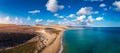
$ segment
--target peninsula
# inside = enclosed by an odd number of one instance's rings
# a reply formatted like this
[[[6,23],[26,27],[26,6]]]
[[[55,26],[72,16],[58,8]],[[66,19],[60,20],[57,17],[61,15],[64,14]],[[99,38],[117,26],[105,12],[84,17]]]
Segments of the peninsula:
[[[58,53],[59,49],[60,51],[61,44],[61,40],[62,34],[64,30],[68,29],[68,27],[64,27],[59,25],[43,26],[32,26],[22,25],[6,24],[0,24],[0,53],[49,53],[47,52],[52,53]]]

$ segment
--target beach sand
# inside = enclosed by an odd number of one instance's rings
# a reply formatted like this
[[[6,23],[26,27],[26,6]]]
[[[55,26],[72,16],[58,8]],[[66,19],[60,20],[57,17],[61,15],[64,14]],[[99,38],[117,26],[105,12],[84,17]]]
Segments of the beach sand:
[[[50,45],[45,48],[41,53],[58,53],[61,47],[61,39],[64,31],[61,31],[59,35],[57,36],[55,41]]]

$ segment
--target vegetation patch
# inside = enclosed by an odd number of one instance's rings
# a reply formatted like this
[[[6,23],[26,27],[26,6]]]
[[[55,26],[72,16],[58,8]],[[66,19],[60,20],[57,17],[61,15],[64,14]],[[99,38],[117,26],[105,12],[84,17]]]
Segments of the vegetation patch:
[[[30,42],[32,43],[28,43],[24,45],[17,47],[16,47],[12,49],[4,50],[0,51],[0,53],[34,53],[34,52],[36,49],[36,42]]]

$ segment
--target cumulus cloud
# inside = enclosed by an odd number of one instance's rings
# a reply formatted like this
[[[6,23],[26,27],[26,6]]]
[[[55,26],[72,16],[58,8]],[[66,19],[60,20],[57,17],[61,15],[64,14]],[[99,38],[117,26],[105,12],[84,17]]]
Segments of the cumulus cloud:
[[[83,22],[85,17],[87,16],[83,15],[78,17],[77,16],[77,20],[80,20],[78,21]]]
[[[75,17],[75,14],[71,14],[67,16],[67,18],[71,18]]]
[[[98,14],[99,12],[98,11],[93,11],[93,8],[92,7],[83,7],[83,8],[79,9],[79,11],[76,12],[76,14],[70,14],[67,16],[64,17],[63,21],[58,21],[58,24],[63,25],[63,26],[92,26],[92,24],[94,22],[103,20],[103,17],[97,17],[97,18],[94,18],[91,16],[92,14]],[[54,16],[59,17],[60,15],[56,13],[54,14]],[[69,19],[72,18],[72,20]],[[76,14],[78,14],[76,15]],[[95,20],[97,20],[95,21]]]
[[[47,5],[46,3],[47,10],[53,12],[57,12],[59,10],[64,8],[64,6],[63,5],[59,5],[57,4],[57,0],[48,0]]]
[[[76,17],[75,19],[71,20],[64,18],[64,21],[59,21],[58,24],[65,26],[77,26],[75,27],[79,26],[77,27],[82,26],[92,26],[93,21],[94,22],[103,20],[103,17],[101,17],[93,18],[90,14],[89,16],[83,15]]]
[[[11,24],[23,25],[26,23],[27,19],[25,19],[16,17],[12,20],[11,18],[11,22],[13,22]]]
[[[14,22],[16,25],[18,22],[18,17],[15,17]]]
[[[103,17],[97,17],[96,20],[99,21],[103,20]]]
[[[0,23],[8,24],[12,23],[12,22],[9,16],[2,18],[0,18]]]
[[[115,9],[120,11],[120,1],[116,1],[112,4],[115,6],[117,7]]]
[[[35,22],[38,23],[44,21],[41,19],[36,19]]]
[[[50,25],[54,24],[55,21],[53,20],[48,19],[46,23],[46,25]]]
[[[101,6],[99,7],[105,7],[107,5],[103,3],[99,5]]]
[[[22,25],[23,23],[23,19],[21,17],[18,23],[18,24]]]
[[[70,21],[66,20],[67,21],[60,21],[57,23],[63,26],[73,26],[71,24],[73,24],[75,22]],[[70,22],[71,22],[73,23],[70,24]]]
[[[98,14],[100,12],[96,11],[95,10],[94,14]]]
[[[92,22],[95,20],[91,17],[93,16],[88,16],[87,22],[91,23]]]
[[[4,21],[7,23],[11,23],[10,17],[8,16],[6,17],[5,17]]]
[[[58,18],[63,18],[65,17],[56,13],[53,15]]]
[[[23,20],[22,18],[15,17],[14,20],[11,20],[12,24],[15,24],[22,25],[24,21]]]
[[[64,18],[64,16],[60,16],[57,18]]]
[[[94,21],[94,18],[92,16],[88,16],[87,21],[86,19],[84,23],[87,25],[85,26],[91,26]]]
[[[27,12],[33,14],[40,13],[40,10],[34,10],[33,11],[29,11]]]
[[[91,7],[84,7],[80,9],[79,8],[79,12],[78,10],[76,14],[79,15],[89,15],[98,13],[98,11],[93,12],[92,10],[94,9]]]
[[[27,20],[30,20],[29,16],[27,19],[15,17],[11,17],[7,16],[5,17],[0,17],[0,23],[5,24],[12,24],[23,25],[29,21]]]
[[[60,15],[56,13],[53,15],[56,16],[56,17]]]

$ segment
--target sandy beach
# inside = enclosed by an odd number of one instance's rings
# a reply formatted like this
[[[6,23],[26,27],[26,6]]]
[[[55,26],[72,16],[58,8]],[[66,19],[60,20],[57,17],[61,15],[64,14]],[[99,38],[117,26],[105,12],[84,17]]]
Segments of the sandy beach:
[[[64,31],[61,31],[59,35],[57,36],[55,41],[50,45],[44,49],[41,53],[49,53],[47,52],[52,53],[58,53],[61,47],[61,39]]]
[[[14,53],[19,53],[17,52],[22,53],[59,53],[57,52],[62,51],[61,48],[62,44],[61,46],[62,42],[60,41],[62,40],[61,38],[63,34],[64,30],[68,29],[66,27],[56,26],[27,26],[11,25],[1,25],[0,28],[1,28],[0,31],[0,41],[2,41],[2,44],[0,44],[1,48],[0,46],[1,50],[0,53],[2,52],[3,53],[11,53],[9,52]],[[12,45],[12,46],[8,44],[10,42],[12,44],[13,44],[15,45]],[[17,41],[13,41],[12,39],[19,40]],[[7,46],[4,46],[4,44],[7,44]],[[25,41],[23,42],[21,44],[21,41]],[[27,50],[23,49],[26,48],[27,48]],[[15,43],[20,43],[18,44]],[[6,50],[3,49],[5,48]],[[7,41],[8,40],[10,41]],[[5,42],[7,43],[4,43]],[[35,47],[32,47],[33,46]]]

